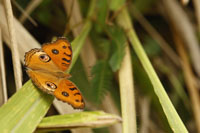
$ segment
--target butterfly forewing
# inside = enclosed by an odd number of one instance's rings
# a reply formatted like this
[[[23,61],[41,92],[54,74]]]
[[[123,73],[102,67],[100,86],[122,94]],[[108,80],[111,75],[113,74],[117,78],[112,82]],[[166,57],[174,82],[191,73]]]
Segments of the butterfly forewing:
[[[50,56],[53,61],[62,71],[66,71],[69,67],[71,63],[72,57],[72,51],[70,43],[64,38],[58,38],[55,42],[49,43],[43,45],[42,48],[46,54],[47,53]]]

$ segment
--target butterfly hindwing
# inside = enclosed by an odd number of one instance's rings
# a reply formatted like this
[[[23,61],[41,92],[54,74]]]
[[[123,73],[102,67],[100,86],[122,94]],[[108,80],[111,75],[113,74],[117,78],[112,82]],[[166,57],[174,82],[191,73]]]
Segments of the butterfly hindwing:
[[[83,98],[81,93],[76,86],[76,85],[69,80],[65,79],[64,79],[62,80],[61,80],[59,84],[57,89],[54,92],[54,96],[58,99],[64,102],[66,102],[72,105],[74,107],[72,108],[79,109],[83,109],[85,105]]]
[[[47,94],[52,94],[53,96],[53,93],[57,87],[60,81],[61,80],[57,77],[49,73],[41,72],[42,71],[37,71],[27,70],[27,73],[32,80],[35,85],[39,88],[45,92],[49,93]]]
[[[32,80],[35,85],[42,90],[48,93],[49,94],[53,95],[59,100],[64,101],[62,102],[66,102],[71,105],[72,105],[73,108],[78,109],[83,109],[85,105],[83,99],[81,92],[78,89],[75,84],[65,78],[59,78],[49,73],[41,72],[42,71],[37,71],[27,70],[27,72],[29,76]]]

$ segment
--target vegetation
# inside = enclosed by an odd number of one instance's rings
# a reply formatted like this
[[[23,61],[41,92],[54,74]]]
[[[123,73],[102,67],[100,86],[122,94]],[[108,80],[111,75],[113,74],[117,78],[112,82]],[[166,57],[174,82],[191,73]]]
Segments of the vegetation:
[[[0,132],[47,132],[60,131],[67,132],[71,130],[78,132],[77,128],[80,128],[80,132],[93,132],[134,133],[138,132],[143,133],[151,132],[155,133],[166,132],[174,132],[179,133],[196,132],[200,133],[200,101],[199,92],[200,62],[199,64],[200,54],[199,36],[200,28],[200,4],[198,0],[188,1],[160,0],[162,1],[150,0],[137,0],[133,1],[117,0],[65,0],[61,1],[49,0],[20,0],[12,1],[12,10],[9,10],[9,4],[8,0],[4,0],[0,5],[0,41],[4,42],[0,48],[1,75],[0,80],[0,101],[1,105],[0,110]],[[47,94],[36,88],[27,75],[26,75],[24,66],[20,71],[21,66],[16,62],[20,60],[24,65],[24,54],[31,49],[40,47],[44,43],[49,42],[60,36],[66,37],[71,43],[73,51],[73,57],[71,65],[67,72],[71,74],[70,80],[76,84],[82,93],[86,104],[85,110],[75,110],[69,105],[56,100],[53,96]],[[21,88],[20,74],[22,70],[23,76],[23,85]],[[15,18],[12,19],[12,11]]]

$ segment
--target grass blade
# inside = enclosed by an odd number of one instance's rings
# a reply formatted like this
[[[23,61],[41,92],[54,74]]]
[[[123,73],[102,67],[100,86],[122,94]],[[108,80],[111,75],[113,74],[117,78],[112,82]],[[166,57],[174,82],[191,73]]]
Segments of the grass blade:
[[[7,103],[3,105],[0,109],[0,131],[1,133],[8,132],[17,132],[24,133],[33,132],[37,126],[48,110],[54,98],[50,95],[43,93],[32,84],[31,80],[29,80],[22,88],[9,99]]]
[[[71,114],[63,115],[52,116],[44,118],[38,126],[37,131],[44,131],[42,132],[64,130],[69,129],[81,127],[84,128],[92,128],[103,127],[115,124],[116,123],[121,122],[121,118],[118,116],[111,114],[105,113],[101,111],[96,111],[92,112],[83,112],[75,113]]]

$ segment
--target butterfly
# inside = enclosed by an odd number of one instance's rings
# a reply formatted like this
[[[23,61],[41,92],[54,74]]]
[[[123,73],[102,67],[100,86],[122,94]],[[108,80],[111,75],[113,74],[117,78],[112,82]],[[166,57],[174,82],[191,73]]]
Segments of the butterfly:
[[[49,43],[43,44],[41,49],[37,48],[32,49],[29,51],[25,53],[25,63],[26,71],[29,76],[32,80],[33,83],[39,88],[45,92],[49,94],[54,95],[57,99],[67,103],[71,105],[75,109],[83,109],[85,105],[83,98],[81,93],[75,84],[69,80],[67,79],[71,76],[70,75],[65,73],[65,72],[69,67],[71,63],[72,59],[72,49],[70,44],[68,40],[67,39],[62,37],[63,38],[57,38],[57,40],[53,42]]]

